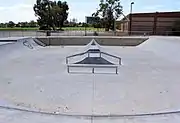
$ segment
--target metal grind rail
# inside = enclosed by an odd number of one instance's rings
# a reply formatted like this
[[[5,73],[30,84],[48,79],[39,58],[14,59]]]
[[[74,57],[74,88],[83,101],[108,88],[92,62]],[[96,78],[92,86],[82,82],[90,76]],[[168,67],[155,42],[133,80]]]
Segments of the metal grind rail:
[[[92,72],[93,74],[96,73],[95,70],[95,68],[111,68],[115,69],[115,74],[118,74],[118,65],[100,65],[86,64],[69,64],[68,63],[67,68],[68,73],[71,73],[70,68],[92,68]]]
[[[115,74],[118,74],[118,68],[120,64],[121,66],[121,58],[107,53],[99,51],[100,52],[93,52],[88,50],[88,51],[81,53],[73,55],[66,57],[67,71],[68,73],[72,73],[70,69],[71,68],[89,68],[93,69],[91,71],[91,73],[95,74],[95,72],[96,74],[95,69],[100,69],[105,68],[112,69],[110,68],[115,69]],[[90,54],[96,54],[94,53],[99,53],[99,57],[102,58],[102,54],[108,56],[118,59],[119,63],[118,61],[118,64],[113,65],[103,64],[81,64],[69,63],[69,59],[77,56],[81,56],[87,54],[88,54],[88,57],[90,57]]]
[[[87,51],[85,52],[73,55],[66,57],[66,64],[69,64],[69,58],[72,58],[77,56],[81,56],[87,54],[88,54],[88,56],[89,58],[91,53],[92,55],[92,52]],[[119,65],[122,65],[121,60],[121,58],[110,54],[109,53],[101,52],[102,51],[98,52],[100,57],[102,57],[102,54],[115,58],[119,60]],[[96,51],[96,53],[97,53],[97,52]]]

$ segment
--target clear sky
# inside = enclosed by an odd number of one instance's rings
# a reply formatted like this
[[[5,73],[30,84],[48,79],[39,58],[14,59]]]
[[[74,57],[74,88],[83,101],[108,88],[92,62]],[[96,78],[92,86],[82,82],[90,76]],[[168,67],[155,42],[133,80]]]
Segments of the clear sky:
[[[15,22],[21,21],[25,21],[36,20],[36,18],[34,15],[33,6],[36,0],[0,0],[0,22],[7,22],[11,20]],[[153,12],[160,11],[158,12],[165,11],[180,11],[180,0],[134,0],[135,4],[133,6],[133,12]],[[94,12],[95,12],[100,0],[66,0],[68,3],[70,8],[69,13],[69,19],[76,18],[77,18],[78,21],[85,21],[85,16],[89,16]],[[123,8],[124,14],[128,14],[129,13],[131,0],[121,0],[121,1]]]

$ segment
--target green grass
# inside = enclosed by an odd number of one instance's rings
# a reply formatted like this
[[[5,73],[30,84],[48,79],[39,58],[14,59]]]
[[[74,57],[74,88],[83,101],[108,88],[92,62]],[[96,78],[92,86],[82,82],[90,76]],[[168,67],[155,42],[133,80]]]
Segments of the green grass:
[[[63,27],[64,30],[69,31],[82,31],[80,30],[84,31],[85,29],[85,27]],[[104,31],[106,29],[102,28],[98,28],[90,27],[86,27],[86,30],[89,31]]]
[[[38,27],[32,28],[31,27],[27,28],[13,27],[15,28],[0,28],[0,31],[36,31],[40,29]],[[85,29],[85,27],[63,27],[62,29],[66,31],[84,31]],[[89,31],[104,31],[104,28],[97,28],[91,27],[87,27],[86,30]]]
[[[0,31],[23,31],[21,30],[25,31],[29,30],[29,31],[33,30],[32,31],[36,30],[35,31],[39,29],[40,28],[35,27],[37,28],[29,28],[31,27],[27,28],[15,27],[13,28],[0,28]]]

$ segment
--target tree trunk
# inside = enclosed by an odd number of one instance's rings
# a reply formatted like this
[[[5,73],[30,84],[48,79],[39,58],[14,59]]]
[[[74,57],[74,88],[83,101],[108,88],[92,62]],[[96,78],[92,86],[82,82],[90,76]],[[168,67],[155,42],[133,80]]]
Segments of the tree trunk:
[[[52,27],[55,32],[56,28],[55,24],[52,24]]]
[[[109,31],[111,27],[111,21],[108,21],[105,27],[105,31]]]
[[[109,31],[109,28],[107,27],[106,26],[105,31]]]

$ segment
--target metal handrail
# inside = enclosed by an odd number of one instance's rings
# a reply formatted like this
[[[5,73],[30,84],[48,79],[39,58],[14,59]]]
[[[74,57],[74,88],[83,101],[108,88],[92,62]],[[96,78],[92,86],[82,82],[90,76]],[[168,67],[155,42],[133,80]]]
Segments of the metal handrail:
[[[80,53],[66,57],[66,64],[70,63],[68,61],[69,57],[70,58],[78,56],[81,56],[85,54],[88,54],[88,57],[90,52],[89,51],[85,51],[87,52]],[[109,56],[110,56],[119,60],[119,65],[121,65],[121,58],[110,54],[109,53],[101,52],[100,50],[99,54],[100,52],[100,58],[102,53],[103,54]],[[91,51],[91,53],[92,53],[92,52]]]
[[[119,65],[121,65],[121,58],[110,54],[103,52],[99,52],[102,54],[113,57],[113,58],[117,58],[119,61]]]
[[[88,52],[82,52],[84,53],[80,53],[66,57],[67,58],[71,58],[76,56],[80,56],[86,54]]]
[[[94,67],[103,68],[101,67],[114,68],[119,66],[117,65],[103,65],[99,64],[101,65],[97,64],[99,65],[93,64],[68,64],[68,66],[73,67]]]
[[[82,67],[88,68],[92,68],[92,73],[95,73],[95,68],[115,68],[115,73],[118,74],[118,65],[99,65],[85,64],[68,64],[67,67],[67,72],[70,73],[70,67],[74,67],[77,68],[75,67],[84,68]]]
[[[70,58],[78,56],[81,56],[89,52],[87,50],[86,52],[80,53],[66,57],[66,64],[70,63],[68,61],[69,57]]]

